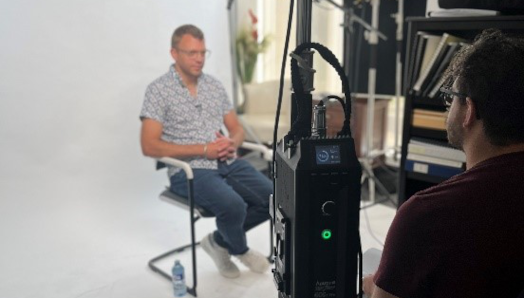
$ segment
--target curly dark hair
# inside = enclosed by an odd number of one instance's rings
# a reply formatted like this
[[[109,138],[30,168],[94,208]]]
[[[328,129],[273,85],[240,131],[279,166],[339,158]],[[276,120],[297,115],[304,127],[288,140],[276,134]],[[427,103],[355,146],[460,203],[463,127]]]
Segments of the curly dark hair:
[[[458,91],[468,95],[475,104],[480,118],[483,122],[484,132],[492,145],[499,146],[506,146],[511,144],[524,143],[524,40],[522,36],[505,34],[496,29],[488,29],[479,34],[471,45],[465,47],[457,53],[446,72],[448,82],[457,81]]]

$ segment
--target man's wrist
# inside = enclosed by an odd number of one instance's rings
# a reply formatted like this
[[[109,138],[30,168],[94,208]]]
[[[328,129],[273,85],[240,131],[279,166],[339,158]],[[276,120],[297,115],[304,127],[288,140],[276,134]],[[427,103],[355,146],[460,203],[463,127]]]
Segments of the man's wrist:
[[[209,144],[205,143],[203,149],[203,155],[204,159],[207,159],[207,153],[208,145]]]

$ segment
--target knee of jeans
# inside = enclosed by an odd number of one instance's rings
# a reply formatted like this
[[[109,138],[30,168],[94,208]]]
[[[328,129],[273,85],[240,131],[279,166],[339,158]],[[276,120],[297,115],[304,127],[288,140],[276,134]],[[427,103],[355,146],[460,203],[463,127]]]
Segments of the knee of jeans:
[[[244,202],[236,202],[228,204],[226,207],[225,205],[223,216],[228,219],[231,220],[236,221],[243,222],[247,214],[247,204]]]

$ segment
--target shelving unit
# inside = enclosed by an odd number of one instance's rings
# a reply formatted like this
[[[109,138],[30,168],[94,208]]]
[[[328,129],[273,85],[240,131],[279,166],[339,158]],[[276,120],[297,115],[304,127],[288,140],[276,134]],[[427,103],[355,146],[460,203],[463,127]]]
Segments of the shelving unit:
[[[413,109],[422,109],[434,111],[445,111],[445,108],[439,99],[433,100],[416,95],[412,90],[412,86],[407,86],[412,74],[415,55],[413,48],[413,44],[419,31],[440,35],[447,33],[469,40],[473,40],[475,36],[485,29],[492,28],[498,28],[504,32],[517,33],[524,32],[524,16],[492,16],[490,17],[476,17],[430,18],[416,17],[407,19],[408,25],[407,48],[404,78],[406,94],[406,99],[404,115],[403,132],[401,159],[399,178],[399,206],[406,201],[415,193],[439,183],[447,179],[447,177],[440,177],[406,170],[406,163],[408,151],[408,145],[411,139],[415,137],[423,138],[442,143],[444,147],[447,142],[447,136],[445,131],[426,129],[412,126],[413,114]]]

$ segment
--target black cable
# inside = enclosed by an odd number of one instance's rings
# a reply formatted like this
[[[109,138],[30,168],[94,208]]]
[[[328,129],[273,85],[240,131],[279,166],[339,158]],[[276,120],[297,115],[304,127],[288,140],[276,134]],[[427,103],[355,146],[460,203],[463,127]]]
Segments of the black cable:
[[[346,110],[346,104],[342,98],[338,96],[334,95],[328,95],[330,96],[326,96],[323,100],[322,98],[322,101],[332,99],[337,99],[340,103],[342,106],[344,113]]]
[[[389,201],[395,206],[396,204],[393,200],[387,197],[386,198],[379,200],[378,200],[374,202],[369,204],[359,208],[361,209],[359,210],[363,210],[386,202]]]
[[[296,140],[309,136],[310,124],[311,119],[308,119],[306,111],[301,111],[308,108],[302,103],[307,100],[303,88],[297,60],[292,57],[291,62],[292,83],[294,92],[296,99],[298,111],[296,119],[292,124],[292,126],[288,136]],[[348,80],[344,70],[335,55],[326,47],[318,43],[311,43],[307,42],[298,46],[293,53],[299,56],[304,50],[312,48],[317,50],[324,60],[330,64],[335,69],[341,80],[343,89],[346,99],[351,98],[351,93]],[[351,111],[351,104],[347,104],[344,111],[345,115],[344,123],[342,129],[337,135],[345,135],[351,137],[350,123]]]
[[[366,225],[369,233],[372,238],[383,247],[384,247],[384,243],[378,239],[378,238],[373,232],[371,228],[371,223],[370,225],[369,217],[367,211],[367,209],[362,209],[364,210],[361,210],[364,215],[366,221]]]
[[[285,70],[286,61],[289,43],[291,27],[293,15],[294,5],[294,0],[290,0],[290,6],[289,11],[288,24],[284,49],[281,70],[280,79],[278,100],[274,126],[273,139],[272,150],[273,148],[272,167],[272,171],[273,183],[275,178],[274,171],[275,173],[275,167],[277,139],[278,126],[280,117],[281,107],[283,94],[283,90]],[[273,187],[274,189],[273,193],[275,193],[275,182]]]

